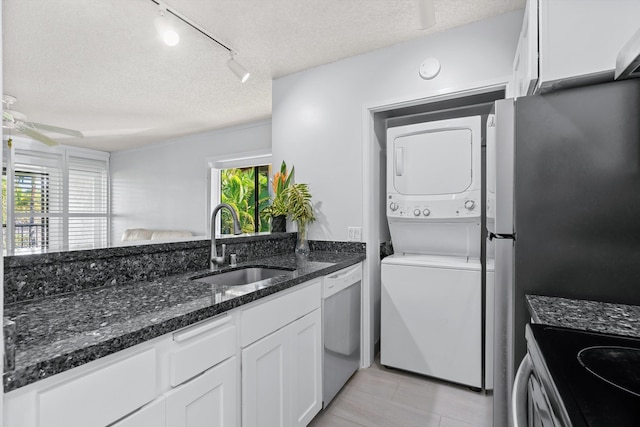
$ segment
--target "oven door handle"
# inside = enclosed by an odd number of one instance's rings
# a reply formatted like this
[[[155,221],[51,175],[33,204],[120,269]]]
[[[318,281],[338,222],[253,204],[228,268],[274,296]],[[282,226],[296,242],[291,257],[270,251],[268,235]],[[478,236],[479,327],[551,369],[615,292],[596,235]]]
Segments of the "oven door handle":
[[[520,364],[515,377],[515,380],[512,392],[511,408],[513,427],[527,427],[528,423],[527,403],[528,391],[528,380],[533,371],[533,365],[529,354],[527,353]]]

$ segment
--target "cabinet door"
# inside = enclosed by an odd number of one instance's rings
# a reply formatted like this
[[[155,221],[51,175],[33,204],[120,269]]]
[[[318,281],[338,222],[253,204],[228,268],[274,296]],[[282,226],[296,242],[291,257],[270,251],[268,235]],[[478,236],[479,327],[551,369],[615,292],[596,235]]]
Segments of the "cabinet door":
[[[538,43],[538,0],[528,0],[526,4],[522,27],[514,60],[513,68],[514,76],[514,94],[516,97],[529,95],[533,93],[538,82],[539,70]]]
[[[181,386],[165,394],[166,398],[166,425],[173,427],[223,427],[236,426],[237,399],[236,370],[236,358],[233,357],[214,367]]]
[[[322,365],[321,330],[321,313],[318,309],[288,326],[291,332],[292,352],[291,375],[292,387],[292,421],[294,426],[306,426],[320,410],[322,405]]]
[[[242,427],[289,427],[291,423],[290,366],[291,342],[289,328],[285,327],[248,346],[242,350]]]
[[[553,87],[559,82],[581,77],[587,82],[590,76],[596,78],[600,75],[602,79],[609,80],[613,77],[617,55],[622,47],[638,29],[640,12],[640,0],[540,0],[539,15],[540,88]]]
[[[165,398],[161,397],[140,409],[140,410],[116,423],[110,427],[163,427],[166,425],[165,420]]]

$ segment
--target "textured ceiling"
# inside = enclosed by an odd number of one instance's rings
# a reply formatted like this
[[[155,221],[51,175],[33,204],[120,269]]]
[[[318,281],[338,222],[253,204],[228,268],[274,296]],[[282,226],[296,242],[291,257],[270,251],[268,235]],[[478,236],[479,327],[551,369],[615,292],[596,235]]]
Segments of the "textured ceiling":
[[[4,93],[18,97],[14,109],[27,115],[27,120],[81,130],[87,137],[78,139],[49,134],[64,144],[114,151],[190,134],[267,118],[271,116],[271,80],[281,76],[524,7],[524,0],[435,0],[437,24],[428,30],[419,31],[416,0],[170,0],[165,2],[239,52],[237,59],[252,75],[244,85],[226,67],[228,52],[181,22],[174,21],[181,38],[177,46],[169,47],[160,41],[154,26],[159,8],[150,0],[2,0]]]

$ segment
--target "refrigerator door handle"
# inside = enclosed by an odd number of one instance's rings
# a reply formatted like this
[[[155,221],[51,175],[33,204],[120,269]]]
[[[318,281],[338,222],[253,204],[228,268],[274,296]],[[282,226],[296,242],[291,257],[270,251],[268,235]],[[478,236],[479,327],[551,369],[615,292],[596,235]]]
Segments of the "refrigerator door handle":
[[[515,233],[511,234],[499,233],[488,232],[488,238],[491,242],[495,239],[509,239],[515,241],[516,241],[516,235]]]

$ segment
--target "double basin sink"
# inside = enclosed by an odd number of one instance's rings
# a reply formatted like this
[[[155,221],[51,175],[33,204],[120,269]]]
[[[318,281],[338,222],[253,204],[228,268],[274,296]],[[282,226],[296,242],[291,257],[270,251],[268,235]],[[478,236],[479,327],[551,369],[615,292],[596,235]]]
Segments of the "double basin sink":
[[[275,277],[281,276],[286,277],[292,277],[292,270],[288,269],[257,267],[246,267],[235,270],[211,274],[203,277],[196,277],[191,279],[199,282],[223,286],[241,286],[251,284]]]

